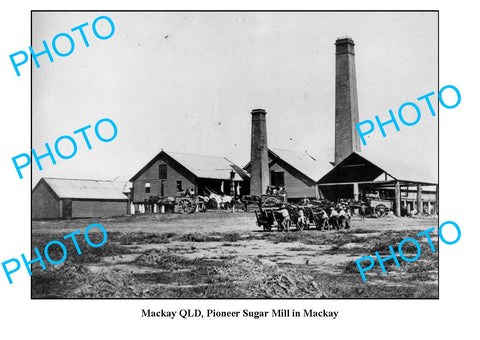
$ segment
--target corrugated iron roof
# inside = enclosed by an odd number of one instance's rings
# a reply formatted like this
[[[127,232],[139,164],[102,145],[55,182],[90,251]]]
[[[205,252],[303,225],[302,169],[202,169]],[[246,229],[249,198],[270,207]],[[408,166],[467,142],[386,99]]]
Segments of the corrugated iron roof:
[[[237,173],[242,170],[232,162],[225,157],[215,156],[197,155],[165,151],[165,153],[174,159],[190,171],[196,176],[200,178],[221,179],[226,180],[230,180],[230,173],[233,169],[235,173],[235,181],[243,181],[243,177],[248,176],[245,174],[241,174]]]
[[[364,152],[354,152],[374,164],[388,174],[398,180],[412,182],[421,183],[438,184],[438,165],[432,165],[432,171],[427,171],[426,169],[416,166],[410,161],[406,159],[398,157],[389,157],[384,155],[380,156],[376,154]]]
[[[42,178],[51,188],[59,198],[94,199],[98,199],[127,200],[127,197],[122,193],[125,183],[120,181],[95,180],[85,179],[48,178]]]
[[[284,161],[311,179],[316,182],[326,174],[333,168],[332,164],[326,159],[319,159],[308,154],[307,151],[303,152],[289,150],[279,149],[269,149],[270,151]]]
[[[438,169],[436,164],[432,164],[430,171],[413,164],[407,159],[397,157],[379,156],[377,154],[362,152],[353,152],[320,179],[321,183],[349,182],[364,181],[373,181],[380,175],[384,173],[388,174],[390,179],[386,178],[384,180],[397,180],[402,182],[424,184],[438,184]],[[371,164],[370,168],[362,167],[365,164]]]

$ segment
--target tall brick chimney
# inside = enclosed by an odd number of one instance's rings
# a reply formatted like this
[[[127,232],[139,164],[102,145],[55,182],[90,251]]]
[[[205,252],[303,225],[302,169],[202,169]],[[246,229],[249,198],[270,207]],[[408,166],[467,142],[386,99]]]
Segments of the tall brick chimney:
[[[359,122],[355,64],[354,41],[349,37],[342,37],[336,39],[336,74],[335,97],[335,166],[354,151],[360,152],[361,148],[360,139],[355,125]]]
[[[269,182],[268,148],[267,145],[266,116],[266,111],[262,109],[254,109],[251,113],[252,117],[251,148],[250,177],[250,195],[254,195],[259,196],[265,193]]]

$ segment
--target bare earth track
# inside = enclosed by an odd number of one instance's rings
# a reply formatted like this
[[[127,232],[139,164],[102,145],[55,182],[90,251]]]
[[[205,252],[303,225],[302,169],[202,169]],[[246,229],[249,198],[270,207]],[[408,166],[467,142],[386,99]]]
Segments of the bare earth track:
[[[88,247],[82,237],[77,237],[83,253],[78,255],[71,240],[64,242],[68,249],[67,262],[57,266],[49,265],[45,271],[33,264],[32,298],[438,298],[438,252],[432,253],[426,239],[421,239],[422,253],[417,262],[405,263],[400,259],[401,267],[397,268],[392,260],[385,263],[389,273],[382,273],[378,265],[366,273],[368,282],[363,282],[354,260],[377,251],[387,257],[389,244],[395,247],[406,237],[416,238],[416,233],[438,225],[437,218],[414,218],[353,219],[353,226],[350,230],[330,231],[308,230],[288,233],[264,232],[255,225],[255,215],[247,213],[207,212],[188,215],[167,214],[142,215],[100,219],[82,219],[58,221],[33,221],[32,246],[41,249],[51,240],[62,240],[63,236],[79,229],[84,230],[90,223],[101,223],[108,231],[108,242],[100,248]],[[61,258],[60,250],[52,246],[48,251],[53,259]],[[434,245],[438,250],[438,233],[433,234]],[[411,258],[416,252],[413,246]]]

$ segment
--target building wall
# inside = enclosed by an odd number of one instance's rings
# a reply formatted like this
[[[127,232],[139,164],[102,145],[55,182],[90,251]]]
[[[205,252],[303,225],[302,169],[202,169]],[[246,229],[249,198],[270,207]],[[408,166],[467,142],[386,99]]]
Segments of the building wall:
[[[51,192],[47,187],[45,183],[41,182],[35,189],[32,193],[32,219],[53,219],[61,217],[60,212],[60,203]]]
[[[120,201],[86,200],[72,200],[72,217],[105,217],[126,215],[128,206],[127,201]]]
[[[269,169],[271,171],[283,171],[284,173],[285,188],[287,192],[288,199],[297,199],[304,198],[304,196],[311,198],[316,198],[316,184],[308,185],[296,177],[291,173],[287,170],[276,163],[272,164]]]
[[[159,178],[159,168],[160,164],[167,164],[167,179],[164,180],[164,197],[174,197],[177,193],[177,181],[182,181],[183,189],[189,189],[193,188],[196,190],[196,184],[193,178],[189,178],[186,174],[182,174],[179,169],[167,160],[160,159],[155,162],[139,176],[140,177],[133,182],[133,203],[143,203],[145,199],[148,199],[152,196],[162,197],[161,192],[161,180]],[[150,193],[145,193],[145,183],[150,183]]]

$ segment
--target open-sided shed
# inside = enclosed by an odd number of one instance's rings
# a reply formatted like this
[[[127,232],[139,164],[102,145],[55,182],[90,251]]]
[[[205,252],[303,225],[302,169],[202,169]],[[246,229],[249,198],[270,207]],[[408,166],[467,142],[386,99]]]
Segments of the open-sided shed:
[[[353,152],[318,181],[319,192],[321,196],[330,200],[335,201],[342,198],[363,199],[370,193],[375,192],[381,194],[384,198],[392,200],[394,204],[395,213],[398,217],[402,208],[408,211],[413,210],[433,214],[438,212],[438,181],[433,173],[429,173],[419,168],[413,166],[405,160],[381,158],[357,152]]]

